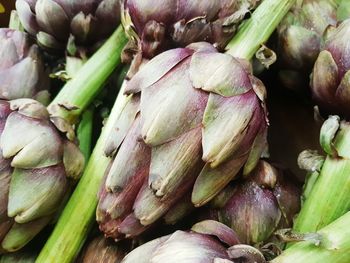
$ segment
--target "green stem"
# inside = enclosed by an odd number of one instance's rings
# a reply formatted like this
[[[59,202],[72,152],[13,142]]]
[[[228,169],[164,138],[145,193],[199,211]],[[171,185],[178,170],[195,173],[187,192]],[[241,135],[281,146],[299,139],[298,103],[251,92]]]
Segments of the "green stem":
[[[323,146],[329,153],[322,167],[319,175],[313,187],[309,193],[295,222],[293,230],[300,233],[313,232],[329,224],[350,210],[350,127],[350,123],[346,122],[341,122],[339,129],[335,132],[331,127],[331,134],[327,134],[324,128],[326,127],[326,121],[321,130],[321,141],[331,146],[329,147]],[[336,154],[331,154],[330,151],[336,151]],[[324,139],[326,137],[332,138],[330,140]]]
[[[24,29],[20,21],[18,14],[16,10],[12,10],[10,16],[9,24],[9,28],[12,29],[20,31],[24,31]]]
[[[89,159],[91,152],[92,133],[93,127],[93,122],[94,108],[90,107],[82,114],[82,118],[79,124],[77,131],[77,135],[80,149],[83,154],[86,161],[89,160]]]
[[[99,92],[110,75],[121,62],[121,52],[127,41],[126,37],[121,26],[119,26],[116,30],[97,52],[87,61],[77,73],[72,80],[66,83],[59,93],[48,107],[49,110],[52,115],[64,118],[70,122],[75,123],[81,114],[90,104]]]
[[[110,134],[113,130],[114,124],[119,117],[124,107],[130,99],[130,96],[125,96],[121,90],[115,103],[108,119],[106,125],[103,129],[87,165],[83,175],[74,192],[63,211],[51,235],[45,245],[36,261],[38,263],[54,262],[65,263],[73,262],[84,242],[95,220],[95,211],[97,204],[97,196],[101,181],[110,162],[110,158],[106,157],[104,152],[106,141]]]
[[[348,263],[350,258],[350,211],[331,224],[323,228],[317,232],[320,236],[321,240],[320,244],[317,245],[310,241],[302,241],[285,250],[282,254],[269,263],[318,263],[322,262],[327,263]]]
[[[239,31],[235,36],[229,43],[225,49],[229,49],[225,52],[233,56],[250,60],[254,56],[256,52],[268,39],[272,33],[276,28],[282,19],[295,2],[295,0],[264,0],[254,12],[249,20],[245,22]]]

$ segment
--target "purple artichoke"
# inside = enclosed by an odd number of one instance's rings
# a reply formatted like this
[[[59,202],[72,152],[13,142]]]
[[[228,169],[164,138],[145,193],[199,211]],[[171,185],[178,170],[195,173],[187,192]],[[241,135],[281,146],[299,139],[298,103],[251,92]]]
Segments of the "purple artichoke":
[[[320,47],[323,35],[328,26],[335,26],[337,22],[337,10],[338,6],[335,0],[304,0],[301,5],[297,5],[289,12],[281,23],[278,29],[278,54],[280,59],[280,65],[281,69],[279,73],[280,78],[285,87],[294,90],[301,90],[306,91],[309,83],[309,75],[312,71],[312,67],[320,51]]]
[[[20,20],[26,31],[37,39],[39,45],[50,51],[65,50],[69,37],[72,36],[77,46],[89,48],[102,40],[106,39],[115,29],[118,26],[120,18],[120,5],[119,0],[93,0],[89,1],[77,0],[73,1],[69,0],[16,0],[16,7]]]
[[[159,263],[166,262],[171,263],[175,262],[202,263],[227,263],[232,262],[253,263],[251,262],[261,263],[265,262],[263,255],[257,250],[251,247],[243,245],[239,245],[239,241],[235,233],[228,227],[216,221],[207,220],[196,224],[192,227],[191,231],[177,231],[172,234],[158,238],[143,245],[137,248],[131,252],[123,259],[122,263]]]
[[[79,177],[83,169],[84,159],[77,146],[73,141],[74,137],[71,127],[59,118],[50,118],[49,114],[44,105],[28,98],[9,101],[0,100],[0,184],[1,188],[0,195],[0,252],[18,250],[31,240],[44,226],[48,224],[62,203],[71,186]]]
[[[252,0],[234,1],[230,0],[216,1],[181,0],[173,1],[164,1],[160,4],[156,4],[150,0],[124,0],[124,18],[122,22],[128,34],[141,51],[143,56],[150,59],[159,53],[172,47],[185,46],[191,43],[202,41],[206,41],[212,43],[218,48],[222,50],[235,33],[240,23],[248,12],[256,7],[260,0]]]
[[[292,176],[285,171],[275,167],[264,161],[260,161],[253,173],[246,179],[242,182],[239,181],[223,190],[212,203],[212,208],[208,208],[209,217],[225,224],[233,229],[244,244],[249,244],[253,245],[266,242],[277,229],[292,227],[293,219],[300,209],[300,203],[301,189]]]
[[[31,43],[28,35],[22,32],[6,28],[0,28],[0,99],[9,100],[23,98],[33,98],[47,103],[49,96],[48,90],[49,82],[48,74],[45,72],[44,63],[37,45]]]
[[[350,118],[350,111],[349,107],[350,103],[350,42],[347,37],[350,33],[350,18],[341,23],[338,27],[328,34],[325,40],[320,53],[315,63],[311,79],[311,89],[313,98],[323,111],[333,114],[340,114]]]
[[[201,206],[208,202],[228,184],[244,166],[244,173],[248,173],[255,167],[265,147],[267,126],[267,118],[264,103],[265,89],[262,83],[251,74],[248,62],[234,58],[227,54],[219,54],[211,44],[202,42],[162,53],[150,61],[127,83],[125,91],[131,98],[115,128],[116,133],[112,135],[107,145],[106,154],[112,156],[118,150],[101,189],[97,217],[101,229],[106,235],[116,239],[138,235],[164,215],[178,200],[192,192],[192,201],[195,206]]]

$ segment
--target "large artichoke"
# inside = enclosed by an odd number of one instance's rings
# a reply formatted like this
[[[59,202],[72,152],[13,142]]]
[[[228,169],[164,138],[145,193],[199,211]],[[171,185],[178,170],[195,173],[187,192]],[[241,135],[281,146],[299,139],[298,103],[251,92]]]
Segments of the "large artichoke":
[[[49,114],[43,105],[31,99],[19,99],[10,101],[0,100],[0,149],[1,153],[0,164],[0,252],[9,251],[14,251],[22,247],[28,242],[46,225],[50,222],[54,213],[58,210],[71,186],[78,178],[82,172],[84,161],[81,153],[73,141],[74,137],[71,127],[59,118],[50,118]]]
[[[244,16],[257,6],[260,0],[243,0],[237,1],[227,0],[219,1],[197,0],[178,0],[174,1],[170,0],[164,1],[160,4],[156,4],[151,0],[124,0],[124,19],[122,19],[123,24],[132,39],[141,51],[143,56],[147,58],[152,58],[157,54],[172,47],[185,46],[193,42],[204,41],[210,42],[220,49],[224,48],[228,41],[232,38]]]
[[[131,96],[129,104],[125,108],[107,145],[106,153],[111,156],[118,150],[102,187],[97,212],[97,219],[106,235],[117,239],[136,235],[163,216],[183,195],[192,193],[192,201],[195,206],[200,206],[208,202],[234,178],[243,166],[245,174],[250,172],[258,161],[265,146],[267,125],[266,112],[264,104],[265,89],[262,83],[252,75],[247,61],[236,59],[227,54],[219,54],[211,44],[201,42],[162,53],[147,63],[127,84],[125,92]]]
[[[278,29],[278,55],[280,59],[280,65],[281,69],[279,73],[280,78],[284,86],[293,90],[301,90],[304,92],[308,90],[309,76],[312,70],[312,67],[319,53],[323,34],[329,25],[335,26],[337,22],[337,0],[305,0],[300,4],[295,5],[293,9],[289,12],[281,23]]]
[[[131,252],[123,259],[122,263],[159,263],[166,262],[170,263],[174,262],[203,263],[235,262],[250,263],[265,263],[263,255],[257,250],[251,247],[244,245],[239,245],[239,241],[235,233],[228,227],[216,221],[207,220],[196,224],[192,227],[191,231],[177,231],[172,234],[153,240],[137,248]]]
[[[31,42],[29,37],[26,33],[6,28],[0,28],[0,99],[11,100],[21,98],[33,98],[47,103],[49,96],[48,92],[49,80],[48,75],[45,71],[44,64],[38,46],[32,43]]]
[[[325,40],[320,53],[315,63],[312,74],[311,83],[312,96],[315,101],[322,109],[328,113],[337,114],[341,114],[347,117],[350,117],[350,48],[350,40],[347,38],[350,33],[350,18],[341,23],[338,27],[328,34],[328,36]]]
[[[63,50],[66,48],[69,37],[72,36],[76,45],[82,47],[89,48],[108,37],[114,30],[117,26],[119,22],[120,5],[119,0],[93,0],[89,1],[77,0],[73,1],[69,0],[16,0],[16,7],[21,22],[28,33],[36,37],[39,44],[48,50],[54,51]]]
[[[253,173],[245,180],[236,182],[222,191],[212,202],[212,207],[205,213],[209,213],[210,218],[217,220],[231,227],[237,234],[241,242],[253,245],[266,242],[277,229],[291,227],[293,222],[294,217],[300,208],[300,198],[301,190],[293,177],[285,171],[271,165],[265,161],[260,161]]]

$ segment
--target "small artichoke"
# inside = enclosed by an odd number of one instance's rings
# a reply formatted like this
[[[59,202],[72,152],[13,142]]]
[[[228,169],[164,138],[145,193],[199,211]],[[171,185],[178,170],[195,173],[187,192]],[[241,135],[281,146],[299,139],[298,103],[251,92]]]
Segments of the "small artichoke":
[[[127,249],[121,245],[114,242],[110,240],[106,239],[102,236],[98,236],[88,243],[82,253],[82,254],[77,262],[80,263],[120,263],[127,253]]]
[[[348,118],[350,117],[350,47],[350,41],[347,36],[350,34],[350,19],[344,21],[335,29],[329,33],[322,46],[322,50],[319,54],[315,63],[311,79],[311,88],[313,99],[320,108],[327,113],[336,114],[340,114]]]
[[[145,58],[151,58],[159,53],[172,47],[185,46],[191,43],[202,41],[210,42],[218,48],[222,50],[235,33],[240,23],[248,12],[257,6],[260,0],[242,0],[238,1],[226,0],[221,1],[191,0],[162,1],[162,4],[156,4],[151,0],[124,0],[124,15],[122,22],[129,36],[135,41]]]
[[[49,94],[47,90],[49,86],[49,80],[47,72],[45,70],[41,54],[37,45],[31,43],[29,36],[25,33],[7,28],[0,28],[0,99],[10,100],[22,98],[32,98],[40,101],[44,103],[48,102]]]
[[[228,184],[238,173],[243,166],[246,174],[255,167],[265,147],[267,126],[267,118],[264,104],[265,88],[260,80],[252,75],[247,61],[237,59],[227,54],[220,54],[210,43],[198,42],[183,48],[174,49],[160,54],[143,66],[126,85],[125,92],[131,96],[130,103],[126,106],[107,145],[106,154],[112,156],[117,152],[101,188],[97,217],[101,229],[106,235],[116,239],[138,235],[164,215],[182,197],[192,193],[192,201],[195,206],[201,206],[208,202]]]
[[[335,26],[337,22],[337,4],[335,0],[304,0],[301,5],[297,4],[286,16],[278,28],[278,56],[280,59],[280,70],[279,75],[281,80],[285,87],[294,90],[308,91],[309,75],[312,71],[312,67],[319,53],[323,34],[328,26]]]
[[[172,234],[153,240],[133,250],[123,259],[122,263],[161,263],[165,262],[172,263],[184,262],[193,263],[227,263],[231,262],[254,263],[266,263],[263,255],[257,250],[251,247],[239,244],[236,234],[228,227],[218,222],[210,220],[206,220],[196,224],[192,227],[191,231],[177,231]]]
[[[300,211],[300,201],[301,189],[292,176],[285,171],[275,167],[265,161],[260,161],[254,172],[241,182],[239,181],[223,190],[212,203],[212,207],[207,211],[212,219],[220,221],[233,229],[237,234],[241,243],[254,245],[266,242],[277,229],[284,228],[288,228],[292,226],[294,216]]]
[[[80,177],[84,164],[84,159],[79,149],[73,141],[74,137],[72,129],[63,119],[50,117],[48,112],[44,106],[38,102],[30,99],[19,99],[10,101],[0,100],[0,188],[0,252],[10,252],[18,250],[31,240],[43,227],[49,223],[55,213],[59,208],[73,183]]]
[[[88,48],[107,38],[114,30],[118,26],[119,22],[120,5],[119,0],[93,0],[89,1],[77,0],[73,1],[67,0],[16,0],[16,7],[20,20],[26,31],[37,39],[39,45],[50,51],[65,50],[70,36],[72,36],[76,45],[80,47]]]

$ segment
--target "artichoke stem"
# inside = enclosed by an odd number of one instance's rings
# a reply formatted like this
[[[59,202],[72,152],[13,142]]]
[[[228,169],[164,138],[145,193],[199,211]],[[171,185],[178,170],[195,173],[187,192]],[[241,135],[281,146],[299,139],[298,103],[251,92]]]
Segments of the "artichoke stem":
[[[226,48],[226,53],[230,54],[235,57],[237,57],[248,60],[252,59],[255,54],[262,44],[266,42],[272,33],[276,28],[282,19],[295,2],[295,0],[264,0],[254,12],[249,20],[244,23],[242,27],[232,40],[229,43]]]
[[[124,105],[127,96],[123,95],[123,91],[121,90],[110,114],[108,121],[103,129],[87,165],[83,175],[70,199],[63,211],[51,235],[37,258],[36,263],[45,262],[55,262],[66,263],[73,262],[84,242],[95,220],[95,211],[97,204],[97,194],[104,174],[111,159],[106,157],[104,152],[106,141],[109,135],[113,130],[113,125],[118,117],[121,110]]]
[[[79,124],[77,131],[77,135],[79,143],[79,147],[84,156],[85,160],[88,160],[90,156],[91,152],[92,134],[93,127],[93,123],[94,107],[90,107],[82,114],[82,118]]]
[[[52,115],[64,118],[71,123],[75,123],[84,110],[88,107],[104,86],[103,85],[114,70],[121,62],[121,52],[127,41],[127,39],[121,26],[120,25],[109,38],[101,47],[82,67],[71,80],[67,82],[55,98],[48,107],[49,110]]]
[[[321,241],[318,245],[308,240],[299,242],[287,249],[279,256],[269,263],[302,263],[306,262],[311,263],[321,262],[344,263],[349,262],[350,254],[350,229],[348,226],[350,223],[350,212],[347,213],[332,223],[317,232],[321,237]]]

